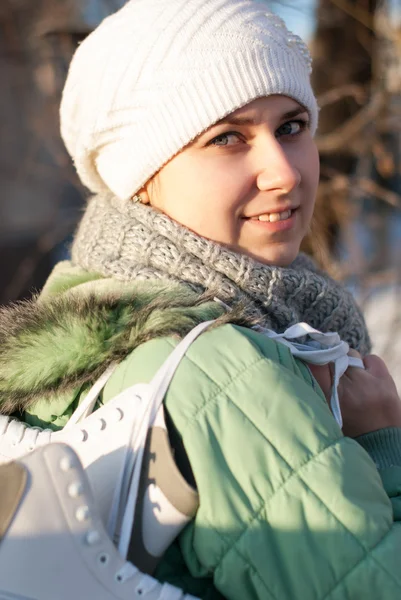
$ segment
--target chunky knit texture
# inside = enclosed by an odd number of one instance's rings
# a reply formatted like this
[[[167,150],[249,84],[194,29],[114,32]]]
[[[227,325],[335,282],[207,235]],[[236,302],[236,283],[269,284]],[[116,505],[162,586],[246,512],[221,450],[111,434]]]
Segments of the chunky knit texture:
[[[104,21],[79,47],[72,61],[63,96],[60,115],[62,135],[82,181],[93,192],[111,192],[125,200],[137,191],[171,158],[199,134],[228,114],[257,98],[274,94],[287,95],[306,107],[310,114],[312,134],[316,130],[318,113],[316,101],[310,83],[311,61],[307,47],[299,37],[289,32],[281,18],[267,11],[268,5],[265,0],[131,0],[119,11]]]
[[[124,202],[116,197],[99,195],[91,199],[80,225],[72,249],[72,260],[85,269],[124,281],[159,279],[185,282],[201,292],[213,290],[219,299],[231,306],[242,300],[262,322],[266,326],[280,332],[296,322],[304,321],[323,331],[335,331],[354,348],[365,354],[370,350],[370,342],[363,317],[352,296],[346,289],[317,269],[311,260],[301,253],[289,268],[280,268],[263,264],[195,234],[149,206]]]

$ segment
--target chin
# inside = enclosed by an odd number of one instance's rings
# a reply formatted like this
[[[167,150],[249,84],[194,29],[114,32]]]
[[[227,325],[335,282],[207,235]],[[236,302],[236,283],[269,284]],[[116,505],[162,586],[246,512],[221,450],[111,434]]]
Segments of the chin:
[[[295,259],[299,253],[299,245],[295,248],[277,248],[274,252],[270,251],[263,252],[257,253],[249,253],[250,256],[259,262],[267,265],[279,267],[284,268],[289,266]]]

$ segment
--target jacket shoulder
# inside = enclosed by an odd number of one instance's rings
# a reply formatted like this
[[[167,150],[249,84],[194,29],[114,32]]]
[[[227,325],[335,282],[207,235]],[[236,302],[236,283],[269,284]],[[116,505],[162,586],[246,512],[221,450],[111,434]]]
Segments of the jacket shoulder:
[[[264,368],[263,379],[264,385],[269,385],[269,380],[276,375],[288,372],[288,377],[293,377],[295,381],[311,387],[323,398],[322,392],[315,382],[308,368],[303,362],[293,358],[288,348],[249,328],[231,324],[226,324],[208,330],[200,335],[190,347],[183,358],[170,387],[176,396],[180,389],[186,390],[188,385],[199,392],[203,390],[201,398],[225,389],[258,365],[263,364]],[[103,398],[105,402],[131,385],[149,382],[158,369],[168,357],[179,341],[178,335],[153,339],[140,345],[123,360],[107,384]],[[197,414],[199,406],[195,400],[196,395],[192,394],[188,406],[190,413]],[[166,404],[170,411],[172,393],[168,393],[166,400]]]

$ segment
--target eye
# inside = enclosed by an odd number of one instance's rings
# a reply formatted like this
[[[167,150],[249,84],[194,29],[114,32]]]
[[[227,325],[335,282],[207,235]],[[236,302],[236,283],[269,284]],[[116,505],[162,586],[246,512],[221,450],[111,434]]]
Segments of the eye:
[[[223,133],[215,137],[207,143],[207,146],[231,146],[240,143],[242,139],[239,133],[235,132],[229,132]]]
[[[294,121],[289,121],[280,126],[277,130],[275,134],[276,138],[283,136],[295,136],[299,134],[305,130],[309,125],[308,121],[304,120],[292,120]]]

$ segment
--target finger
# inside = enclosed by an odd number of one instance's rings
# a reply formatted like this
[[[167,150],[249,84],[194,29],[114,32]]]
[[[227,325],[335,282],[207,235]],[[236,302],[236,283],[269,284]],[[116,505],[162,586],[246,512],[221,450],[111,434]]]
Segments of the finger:
[[[356,367],[349,365],[343,376],[343,377],[352,379],[353,378],[355,373]],[[350,348],[348,352],[348,356],[359,359],[363,361],[362,355],[356,350],[352,348]]]
[[[308,364],[309,367],[312,374],[318,383],[324,394],[327,400],[329,399],[331,394],[332,380],[332,376],[331,371],[328,365],[320,365]]]
[[[367,371],[374,376],[380,378],[385,378],[390,376],[388,369],[384,361],[377,355],[372,354],[366,356],[363,360],[365,367],[366,371]]]

